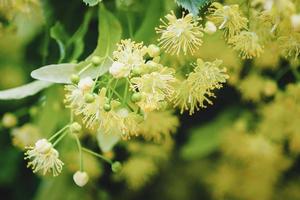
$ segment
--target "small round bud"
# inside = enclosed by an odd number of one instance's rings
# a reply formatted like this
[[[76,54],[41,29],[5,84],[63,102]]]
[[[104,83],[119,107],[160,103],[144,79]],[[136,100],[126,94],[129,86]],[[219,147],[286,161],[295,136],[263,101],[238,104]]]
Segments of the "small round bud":
[[[78,171],[73,175],[73,179],[76,185],[79,185],[77,186],[82,187],[88,183],[89,179],[89,177],[87,173],[83,171]]]
[[[14,114],[10,113],[5,113],[2,120],[2,123],[5,128],[11,128],[17,125],[18,120],[16,116]]]
[[[82,129],[82,127],[79,123],[75,122],[70,125],[70,129],[71,133],[79,133]]]
[[[159,56],[160,52],[160,48],[157,46],[153,44],[152,44],[148,46],[148,53],[150,57],[154,57]]]
[[[160,56],[157,56],[153,58],[153,62],[158,63],[160,62]]]
[[[111,168],[114,173],[116,173],[120,172],[122,168],[122,164],[120,162],[116,161],[117,162],[112,163]]]
[[[111,105],[109,103],[105,103],[103,107],[103,109],[107,112],[109,112],[111,109]]]
[[[86,103],[93,103],[95,99],[94,95],[90,93],[88,93],[84,95],[84,99]]]
[[[101,59],[99,56],[93,56],[91,60],[92,64],[95,66],[96,66],[100,65],[102,60]]]
[[[137,76],[141,75],[142,71],[143,70],[139,67],[136,67],[132,69],[132,75]]]
[[[142,97],[142,96],[139,92],[135,92],[137,93],[134,93],[131,97],[132,102],[137,102],[141,101]]]
[[[216,32],[217,30],[217,28],[213,22],[209,21],[207,21],[205,25],[204,31],[208,34],[212,34]]]
[[[76,74],[72,74],[70,78],[71,82],[74,84],[78,84],[80,80],[80,77]]]

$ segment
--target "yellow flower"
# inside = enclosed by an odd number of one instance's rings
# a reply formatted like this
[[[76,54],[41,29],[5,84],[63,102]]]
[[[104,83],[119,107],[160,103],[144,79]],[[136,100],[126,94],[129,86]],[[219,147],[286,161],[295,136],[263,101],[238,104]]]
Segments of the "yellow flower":
[[[113,52],[113,58],[115,61],[109,71],[115,78],[126,77],[129,75],[131,70],[135,68],[139,68],[141,65],[145,63],[145,61],[144,57],[147,52],[147,48],[141,43],[137,43],[133,41],[132,42],[130,38],[125,40],[121,40],[121,41],[117,46],[117,50]]]
[[[214,2],[216,3],[212,3],[211,8],[209,9],[212,14],[208,17],[210,21],[211,21],[217,25],[219,29],[224,29],[225,33],[225,35],[229,37],[229,38],[238,33],[243,29],[247,29],[247,25],[248,19],[242,16],[238,5],[223,6],[222,4],[218,3]]]
[[[176,78],[174,77],[175,71],[174,69],[166,67],[162,67],[157,71],[155,71],[148,74],[145,74],[140,77],[135,77],[130,80],[132,84],[132,89],[140,92],[142,96],[142,100],[137,103],[142,109],[142,110],[147,112],[155,110],[157,110],[160,108],[160,104],[169,98],[174,94],[175,89],[172,85],[176,82]]]
[[[263,48],[259,42],[259,38],[255,32],[246,31],[242,31],[238,35],[232,36],[234,37],[229,38],[228,43],[233,46],[233,49],[239,51],[240,51],[240,56],[244,59],[251,59],[254,57],[258,57],[262,54],[263,50]]]
[[[280,45],[283,50],[282,49],[282,53],[285,57],[295,59],[295,60],[299,57],[300,53],[300,33],[290,33],[289,35],[280,37],[279,39]]]
[[[188,75],[187,79],[180,83],[176,94],[173,98],[174,105],[180,107],[182,114],[184,110],[189,110],[189,114],[192,114],[201,107],[205,108],[207,106],[203,103],[213,104],[209,97],[215,97],[213,90],[216,89],[220,89],[225,81],[230,77],[226,73],[226,68],[219,68],[222,63],[222,60],[216,60],[213,62],[204,62],[200,59],[198,59],[197,64],[193,72]]]
[[[183,51],[184,54],[190,53],[193,54],[203,43],[202,39],[203,35],[203,28],[198,24],[197,19],[193,19],[193,15],[189,14],[181,18],[177,19],[173,11],[172,10],[171,14],[166,15],[165,18],[169,21],[167,22],[160,20],[163,24],[156,28],[156,32],[161,35],[159,41],[159,45],[164,48],[166,52],[174,55],[175,54],[179,55]]]

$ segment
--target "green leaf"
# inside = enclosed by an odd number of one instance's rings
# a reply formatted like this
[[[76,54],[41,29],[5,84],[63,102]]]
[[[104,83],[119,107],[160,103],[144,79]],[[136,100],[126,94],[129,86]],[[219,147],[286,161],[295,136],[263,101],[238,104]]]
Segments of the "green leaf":
[[[17,99],[21,99],[30,96],[34,95],[44,89],[50,86],[52,83],[47,82],[43,81],[34,81],[30,83],[22,86],[6,90],[0,91],[0,100],[6,100]]]
[[[209,3],[210,2],[212,1],[210,0],[176,0],[177,4],[179,5],[190,12],[191,13],[196,16],[199,14],[199,8],[203,7],[204,5]]]
[[[233,120],[237,117],[238,113],[238,108],[231,108],[224,111],[215,119],[211,122],[204,125],[198,128],[192,129],[189,140],[186,144],[181,150],[181,155],[184,159],[188,160],[192,160],[202,158],[208,155],[216,150],[219,146],[221,139],[222,134],[222,130],[231,124]]]
[[[111,55],[116,46],[116,44],[120,41],[122,33],[122,29],[120,24],[117,18],[102,5],[99,7],[99,11],[98,20],[99,20],[98,29],[99,34],[98,39],[97,46],[92,55],[90,55],[88,59],[95,55],[103,57],[104,56],[106,56]]]
[[[76,74],[90,63],[91,58],[94,56],[106,57],[111,55],[116,46],[116,44],[121,38],[122,31],[121,26],[119,22],[114,15],[109,12],[102,4],[99,9],[99,20],[98,29],[99,33],[97,46],[93,53],[84,61],[77,64],[68,63],[48,65],[33,71],[31,74],[32,77],[39,80],[47,81],[55,83],[70,83],[70,77],[72,74]],[[82,78],[88,76],[95,78],[99,75],[100,76],[107,72],[111,64],[110,59],[106,59],[102,65],[97,67],[91,67],[80,75]]]
[[[86,34],[88,30],[88,27],[92,18],[93,10],[88,10],[85,15],[83,21],[83,22],[76,32],[75,33],[68,42],[67,45],[67,47],[73,45],[73,51],[70,59],[68,60],[76,60],[80,57],[84,50],[85,43],[84,42],[84,37]]]
[[[102,1],[103,0],[83,0],[83,2],[89,6],[94,6],[98,4],[98,3]]]
[[[58,22],[56,22],[56,23],[50,30],[50,34],[51,38],[53,38],[57,43],[59,47],[60,55],[59,62],[60,62],[65,58],[66,54],[66,50],[65,45],[66,47],[66,41],[68,40],[68,36],[62,25]]]
[[[161,3],[161,0],[151,0],[151,1],[148,6],[146,15],[140,27],[136,33],[134,37],[136,41],[150,42],[150,41],[153,37],[155,34],[155,27],[158,26],[159,22],[159,20],[162,16],[164,11],[164,4]]]

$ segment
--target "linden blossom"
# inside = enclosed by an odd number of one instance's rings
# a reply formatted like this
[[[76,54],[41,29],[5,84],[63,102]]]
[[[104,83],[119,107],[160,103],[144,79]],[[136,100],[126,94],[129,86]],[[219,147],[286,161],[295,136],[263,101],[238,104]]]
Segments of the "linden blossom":
[[[204,35],[202,26],[198,24],[197,20],[200,19],[190,14],[184,16],[184,12],[182,18],[177,19],[173,11],[172,10],[171,14],[166,15],[165,18],[169,21],[167,22],[160,20],[163,24],[156,28],[156,32],[162,36],[158,40],[160,45],[167,53],[179,55],[182,50],[184,54],[190,53],[192,54],[203,44],[202,38]]]

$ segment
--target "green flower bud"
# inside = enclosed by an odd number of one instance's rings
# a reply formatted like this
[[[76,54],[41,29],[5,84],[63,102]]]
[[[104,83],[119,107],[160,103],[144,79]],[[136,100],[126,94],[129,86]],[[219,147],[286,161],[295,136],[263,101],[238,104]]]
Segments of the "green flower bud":
[[[76,74],[72,74],[70,78],[71,82],[74,84],[78,84],[80,80],[80,77]]]
[[[134,93],[131,97],[132,102],[137,102],[141,101],[142,97],[142,96],[139,92],[135,92],[137,93]]]
[[[79,123],[75,122],[70,125],[70,129],[71,133],[79,133],[82,129],[82,127]]]
[[[120,162],[116,161],[117,162],[114,162],[111,166],[112,171],[115,173],[116,173],[120,172],[122,168],[122,164]]]
[[[86,103],[93,103],[95,99],[94,95],[90,93],[86,94],[85,93],[84,99]]]
[[[95,66],[96,66],[100,65],[102,60],[101,59],[99,56],[93,56],[91,60],[92,64]]]
[[[111,109],[111,105],[109,103],[105,103],[103,107],[103,109],[107,112],[109,112]]]
[[[132,74],[133,76],[137,76],[141,75],[142,71],[143,70],[139,67],[136,67],[132,69]]]

